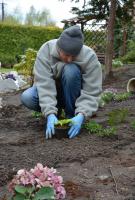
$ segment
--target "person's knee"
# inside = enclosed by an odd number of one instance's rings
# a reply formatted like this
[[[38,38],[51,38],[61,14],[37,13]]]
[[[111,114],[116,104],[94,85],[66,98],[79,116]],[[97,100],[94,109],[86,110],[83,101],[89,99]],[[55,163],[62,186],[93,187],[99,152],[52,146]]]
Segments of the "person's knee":
[[[21,101],[23,105],[32,110],[36,111],[41,112],[41,109],[39,103],[39,99],[37,91],[37,88],[34,86],[24,91],[21,96]]]
[[[21,98],[21,100],[22,104],[28,107],[30,106],[28,105],[32,104],[30,102],[32,101],[32,97],[31,93],[27,90],[26,90],[22,93]]]
[[[74,81],[75,79],[79,77],[80,79],[81,75],[81,72],[78,66],[77,65],[72,63],[73,64],[66,64],[64,67],[62,75],[64,79],[65,78],[67,81],[71,82],[69,81]]]

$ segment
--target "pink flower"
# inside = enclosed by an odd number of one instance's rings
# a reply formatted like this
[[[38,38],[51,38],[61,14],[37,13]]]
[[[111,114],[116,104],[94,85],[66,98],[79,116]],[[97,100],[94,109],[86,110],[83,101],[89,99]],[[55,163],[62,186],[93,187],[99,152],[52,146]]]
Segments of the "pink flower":
[[[30,170],[30,172],[33,172],[31,173],[37,177],[39,177],[43,171],[44,169],[42,164],[38,163],[37,166],[33,167],[35,168]]]
[[[17,175],[21,176],[21,175],[25,174],[25,169],[22,169],[18,171],[17,174]]]
[[[9,191],[15,193],[15,186],[18,185],[23,185],[27,187],[28,186],[33,186],[35,187],[35,191],[33,192],[33,196],[37,190],[42,187],[48,187],[48,186],[53,188],[54,190],[55,195],[56,199],[64,199],[66,195],[66,192],[63,186],[63,179],[62,177],[57,175],[57,170],[53,168],[43,167],[43,165],[39,163],[34,167],[35,168],[28,171],[26,169],[22,169],[17,172],[17,174],[12,180],[9,185]]]
[[[42,164],[41,163],[37,163],[37,168],[39,168],[42,172],[44,169],[44,168]]]
[[[114,94],[118,92],[117,89],[113,88],[108,88],[104,90],[104,93],[114,93]]]
[[[56,199],[64,199],[66,195],[66,192],[63,186],[59,186],[58,188],[57,186],[56,195]]]

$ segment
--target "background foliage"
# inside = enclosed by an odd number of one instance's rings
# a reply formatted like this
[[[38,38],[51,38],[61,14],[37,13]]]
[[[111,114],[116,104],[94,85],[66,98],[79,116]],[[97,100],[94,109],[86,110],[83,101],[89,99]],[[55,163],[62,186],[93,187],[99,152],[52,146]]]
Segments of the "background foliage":
[[[135,38],[132,40],[128,41],[128,45],[126,46],[128,46],[128,50],[126,55],[123,57],[121,59],[123,63],[130,63],[128,64],[132,63],[135,63]]]
[[[59,28],[55,27],[41,27],[33,26],[7,25],[0,24],[0,62],[1,62],[3,66],[10,66],[14,64],[17,60],[18,56],[22,54],[25,54],[26,49],[31,48],[38,50],[43,43],[49,40],[53,39],[58,38],[60,34],[63,31]]]
[[[34,50],[30,48],[25,51],[25,55],[20,56],[20,62],[14,65],[14,69],[18,72],[27,76],[32,76],[33,74],[33,68],[37,54],[37,51]]]

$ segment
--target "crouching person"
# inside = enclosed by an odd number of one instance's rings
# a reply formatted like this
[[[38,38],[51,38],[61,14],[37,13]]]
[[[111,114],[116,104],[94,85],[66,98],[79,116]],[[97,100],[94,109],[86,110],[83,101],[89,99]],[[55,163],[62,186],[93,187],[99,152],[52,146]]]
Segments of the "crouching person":
[[[71,127],[68,133],[69,138],[73,138],[80,133],[80,130],[86,118],[92,116],[93,112],[96,112],[98,108],[99,98],[102,88],[102,71],[101,66],[95,53],[92,49],[84,45],[84,38],[79,26],[75,25],[65,30],[64,30],[58,39],[51,40],[42,45],[38,52],[34,67],[34,85],[22,93],[21,100],[24,105],[30,109],[37,111],[41,111],[47,120],[47,124],[45,132],[46,134],[46,139],[51,138],[55,133],[54,125],[57,123],[60,111],[64,109],[66,117],[71,119]]]

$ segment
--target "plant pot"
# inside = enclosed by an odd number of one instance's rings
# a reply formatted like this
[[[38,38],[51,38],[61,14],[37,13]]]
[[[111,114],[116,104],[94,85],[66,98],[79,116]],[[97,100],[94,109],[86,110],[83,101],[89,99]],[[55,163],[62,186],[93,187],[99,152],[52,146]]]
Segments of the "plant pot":
[[[127,84],[127,92],[135,92],[135,78],[131,78],[131,80],[130,78]]]
[[[55,133],[54,137],[58,139],[67,138],[68,138],[68,132],[70,128],[71,127],[55,127]]]

